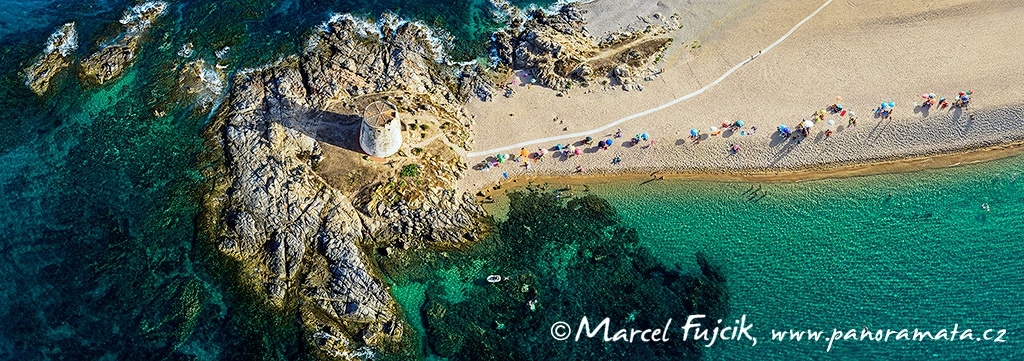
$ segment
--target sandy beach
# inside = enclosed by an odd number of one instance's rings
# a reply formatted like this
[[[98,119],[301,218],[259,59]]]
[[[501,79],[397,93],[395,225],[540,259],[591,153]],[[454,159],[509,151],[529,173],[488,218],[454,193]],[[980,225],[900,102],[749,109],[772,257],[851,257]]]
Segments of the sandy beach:
[[[786,1],[771,2],[731,1],[689,5],[683,1],[641,2],[627,8],[599,0],[586,5],[591,34],[631,26],[676,14],[684,26],[668,34],[675,40],[657,66],[665,69],[657,79],[641,83],[643,91],[597,85],[568,91],[564,97],[542,87],[519,87],[512,98],[496,97],[490,102],[472,101],[467,108],[474,119],[473,153],[523,142],[591,130],[667,103],[706,86],[738,64],[748,62],[704,92],[659,111],[631,119],[608,130],[591,134],[595,140],[609,139],[618,127],[624,135],[606,150],[588,146],[582,155],[566,158],[550,155],[526,169],[521,163],[506,163],[487,171],[469,170],[458,186],[472,191],[500,182],[505,172],[511,178],[621,174],[750,172],[771,173],[907,159],[1010,144],[1024,140],[1024,129],[1018,125],[1024,117],[1024,74],[1017,70],[1024,55],[1024,38],[1011,36],[1024,21],[1024,10],[1010,1],[903,1],[895,4],[875,1],[831,1],[775,47],[751,60],[826,2]],[[805,138],[780,138],[775,128],[782,124],[793,126],[834,102],[839,95],[845,108],[857,113],[857,126],[848,127],[848,118],[829,113]],[[925,92],[952,99],[960,89],[975,93],[970,108],[924,109],[914,106]],[[709,137],[710,127],[743,119],[744,128]],[[872,110],[888,100],[897,103],[892,118],[876,118]],[[524,147],[530,151],[578,142],[581,138],[535,143]],[[628,139],[638,133],[648,133],[655,142],[630,146]],[[697,145],[688,138],[692,127],[702,131],[704,139]],[[470,166],[481,163],[488,155],[467,156]],[[518,148],[504,152],[519,154]]]

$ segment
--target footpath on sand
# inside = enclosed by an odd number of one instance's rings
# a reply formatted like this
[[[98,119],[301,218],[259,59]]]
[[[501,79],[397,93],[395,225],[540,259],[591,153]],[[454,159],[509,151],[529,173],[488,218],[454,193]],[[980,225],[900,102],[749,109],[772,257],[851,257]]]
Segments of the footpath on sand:
[[[752,61],[760,55],[766,53],[786,39],[805,23],[815,16],[834,0],[827,0],[813,12],[799,22],[780,38],[762,50],[756,55],[737,64],[714,81],[695,91],[658,106],[621,118],[598,128],[586,131],[543,138],[525,141],[507,146],[480,151],[467,153],[467,157],[475,157],[489,155],[525,147],[534,144],[551,142],[568,139],[574,139],[608,130],[627,121],[648,115],[663,110],[681,102],[701,94],[718,84],[743,66]]]

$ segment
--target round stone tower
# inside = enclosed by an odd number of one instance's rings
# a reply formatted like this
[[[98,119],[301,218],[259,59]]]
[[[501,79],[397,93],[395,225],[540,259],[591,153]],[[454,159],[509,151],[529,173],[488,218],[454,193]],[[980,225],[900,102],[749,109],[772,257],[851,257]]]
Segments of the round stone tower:
[[[369,155],[382,158],[392,155],[398,151],[402,142],[401,128],[396,107],[388,102],[377,101],[368,105],[365,109],[361,126],[359,141],[362,150]]]

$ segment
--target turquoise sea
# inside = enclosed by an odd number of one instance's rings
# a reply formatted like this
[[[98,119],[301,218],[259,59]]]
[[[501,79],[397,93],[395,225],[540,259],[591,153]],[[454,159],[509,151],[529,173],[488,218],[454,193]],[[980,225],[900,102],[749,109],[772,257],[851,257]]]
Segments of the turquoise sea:
[[[636,292],[660,294],[658,290],[675,288],[645,270],[660,267],[646,260],[632,263],[637,273],[612,271],[580,249],[594,248],[590,233],[577,236],[564,214],[591,229],[602,227],[585,213],[576,213],[515,193],[510,204],[497,206],[498,244],[483,243],[466,259],[427,262],[429,270],[410,280],[400,279],[395,292],[408,309],[432,309],[431,298],[451,299],[451,309],[490,303],[485,309],[496,308],[491,291],[473,291],[487,274],[528,273],[537,278],[521,283],[538,283],[541,303],[570,302],[574,307],[548,307],[543,310],[555,316],[507,311],[489,317],[512,315],[512,319],[544,318],[530,327],[504,335],[540,350],[532,359],[629,358],[638,355],[658,359],[757,360],[841,359],[845,360],[1016,360],[1024,358],[1021,291],[1024,287],[1024,179],[1024,157],[1018,156],[991,162],[915,172],[785,183],[718,182],[685,180],[647,182],[622,180],[588,185],[586,193],[577,185],[569,202],[585,193],[605,199],[614,210],[617,227],[637,230],[635,238],[662,265],[674,265],[684,274],[701,274],[697,254],[719,269],[724,294],[709,298],[677,293],[675,298],[649,298],[640,303],[619,302]],[[668,348],[691,349],[680,329],[692,311],[692,301],[713,306],[709,315],[728,326],[745,315],[756,345],[751,340],[699,342],[700,353],[667,354],[660,345],[602,343],[596,339],[557,341],[548,334],[555,321],[566,321],[576,333],[581,317],[611,319],[612,329],[661,327],[671,317],[675,328]],[[610,288],[604,298],[560,292],[580,287]],[[914,332],[951,333],[956,328],[955,340],[913,340]],[[772,331],[804,331],[800,340],[773,340]],[[509,245],[542,247],[552,253],[536,256]],[[454,323],[423,313],[428,337],[433,324]],[[527,266],[509,267],[505,258],[528,258]],[[552,227],[545,234],[522,236],[527,228]],[[598,242],[630,242],[631,237],[611,236]],[[554,195],[560,186],[553,185],[532,193]],[[559,272],[589,275],[587,281],[561,276]],[[807,331],[824,332],[819,341],[807,341]],[[488,332],[502,333],[496,326],[474,321]],[[542,238],[534,244],[515,241],[518,237]],[[623,276],[631,277],[636,288],[624,288]],[[829,347],[829,339],[837,329],[842,336]],[[717,284],[717,277],[702,277],[701,283]],[[540,213],[532,218],[521,217],[524,210]],[[910,340],[897,337],[906,328]],[[972,338],[959,339],[970,328]]]
[[[386,269],[416,337],[414,357],[446,354],[452,359],[508,359],[512,348],[521,359],[703,358],[708,359],[920,359],[953,360],[1024,359],[1021,291],[1024,287],[1024,215],[1024,190],[1017,176],[1024,167],[1023,157],[974,165],[909,173],[795,183],[765,183],[766,197],[749,195],[750,184],[689,181],[593,184],[589,196],[568,204],[548,189],[514,199],[512,217],[501,216],[494,234],[468,250],[415,256],[418,262]],[[172,98],[181,45],[192,41],[199,56],[211,59],[220,49],[229,71],[258,66],[299,49],[308,30],[334,13],[349,12],[375,17],[386,9],[443,29],[452,36],[451,55],[460,61],[485,54],[487,35],[496,27],[483,0],[423,1],[171,1],[170,11],[152,30],[135,65],[114,83],[88,89],[66,72],[46,98],[37,97],[24,86],[20,72],[39,54],[49,33],[68,20],[78,23],[80,57],[95,50],[96,43],[117,33],[117,21],[132,2],[111,0],[0,0],[0,227],[4,232],[0,254],[0,360],[303,359],[307,347],[297,331],[294,315],[269,312],[223,277],[225,267],[197,237],[195,200],[203,182],[200,135],[209,115],[190,111],[195,105]],[[679,326],[691,310],[731,319],[746,314],[760,343],[722,342],[710,347],[675,342],[653,346],[558,342],[549,335],[550,322],[587,316],[612,318],[619,327],[652,326],[671,316]],[[975,330],[1006,329],[1005,342],[837,342],[829,353],[823,343],[769,342],[769,329],[943,329],[955,324]],[[480,281],[495,271],[511,278],[495,286]]]

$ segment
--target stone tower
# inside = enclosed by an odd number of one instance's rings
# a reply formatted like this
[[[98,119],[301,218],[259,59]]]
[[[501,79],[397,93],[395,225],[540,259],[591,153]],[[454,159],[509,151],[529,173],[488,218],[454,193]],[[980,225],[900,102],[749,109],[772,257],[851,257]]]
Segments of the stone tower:
[[[359,141],[362,150],[369,155],[382,158],[395,154],[401,146],[402,142],[401,128],[396,107],[388,102],[377,101],[368,105],[365,109],[361,126]]]

